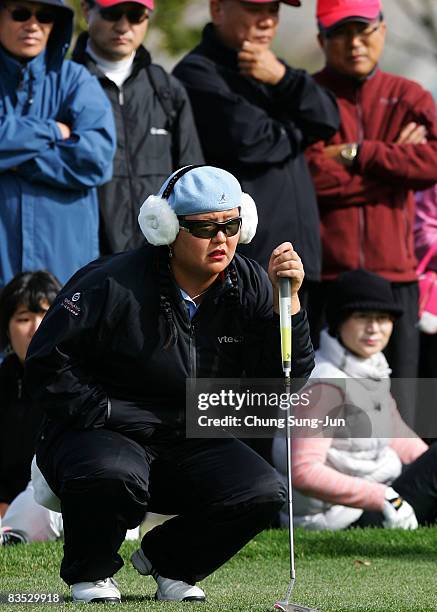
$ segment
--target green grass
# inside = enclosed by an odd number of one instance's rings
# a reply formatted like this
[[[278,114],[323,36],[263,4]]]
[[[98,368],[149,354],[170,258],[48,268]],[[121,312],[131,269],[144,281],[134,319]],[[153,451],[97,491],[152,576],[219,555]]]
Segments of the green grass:
[[[318,608],[322,612],[437,612],[437,528],[422,529],[412,532],[373,529],[315,533],[297,530],[295,540],[297,578],[292,600],[297,603]],[[140,577],[128,562],[116,576],[125,602],[119,609],[125,611],[169,612],[197,610],[204,612],[270,612],[275,601],[284,597],[289,578],[287,531],[264,532],[250,543],[236,556],[201,584],[207,594],[208,601],[204,604],[173,604],[153,601],[155,583],[150,577]],[[59,592],[68,598],[68,590],[58,575],[62,551],[62,543],[44,543],[24,546],[8,547],[0,550],[0,592]],[[62,609],[56,606],[9,604],[0,606],[0,612],[38,611]],[[121,553],[126,561],[137,546],[136,542],[124,542]],[[77,605],[68,602],[64,607],[77,609]],[[98,605],[98,611],[108,609],[108,605]]]

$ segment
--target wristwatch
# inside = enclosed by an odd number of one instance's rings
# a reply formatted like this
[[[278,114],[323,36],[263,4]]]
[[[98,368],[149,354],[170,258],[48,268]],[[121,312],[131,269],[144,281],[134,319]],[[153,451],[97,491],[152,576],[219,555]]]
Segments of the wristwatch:
[[[347,143],[340,151],[340,155],[346,166],[352,166],[357,159],[359,151],[359,147],[358,143]]]

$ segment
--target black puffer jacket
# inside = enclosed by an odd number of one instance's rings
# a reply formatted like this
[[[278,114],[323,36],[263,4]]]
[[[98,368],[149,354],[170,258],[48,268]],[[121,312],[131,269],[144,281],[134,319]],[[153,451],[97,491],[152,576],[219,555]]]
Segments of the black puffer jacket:
[[[162,79],[167,85],[163,92],[172,99],[171,107],[175,113],[172,128],[168,123],[168,117],[150,81],[149,70],[152,62],[148,52],[142,45],[137,50],[131,74],[120,89],[100,71],[92,58],[86,53],[87,33],[82,33],[79,38],[73,53],[74,61],[83,64],[99,81],[110,101],[114,115],[117,137],[117,149],[113,164],[113,179],[99,188],[100,224],[100,246],[102,254],[109,254],[137,247],[144,243],[144,237],[139,229],[137,219],[140,206],[148,195],[157,193],[164,181],[174,170],[189,164],[204,163],[188,97],[183,87],[175,78],[154,64],[153,70],[162,70]]]
[[[256,262],[237,255],[226,271],[208,291],[191,322],[180,293],[168,266],[167,248],[145,247],[98,260],[79,271],[63,289],[41,324],[30,345],[26,362],[26,383],[32,395],[40,401],[50,420],[46,433],[52,435],[61,428],[85,429],[105,426],[108,415],[108,397],[141,406],[141,423],[185,432],[185,394],[186,378],[236,378],[241,376],[269,378],[282,377],[279,329],[279,317],[273,313],[271,284],[265,272]],[[293,316],[293,377],[308,378],[314,364],[305,311]],[[133,414],[126,408],[124,419],[128,423]],[[234,341],[220,342],[225,337]]]
[[[315,82],[305,71],[293,69],[287,66],[284,78],[274,87],[243,76],[239,73],[237,52],[224,46],[216,36],[213,26],[209,23],[204,30],[201,44],[185,57],[174,69],[174,74],[185,85],[191,101],[198,131],[207,163],[227,169],[238,178],[244,191],[249,193],[257,204],[259,219],[257,234],[251,244],[240,246],[240,252],[258,261],[266,267],[272,251],[277,245],[290,240],[302,258],[308,280],[317,280],[320,275],[320,254],[319,221],[316,197],[303,152],[310,143],[332,137],[339,127],[339,115],[334,97]]]
[[[25,489],[30,479],[30,468],[32,459],[35,452],[35,445],[41,426],[43,414],[40,408],[33,402],[23,386],[23,368],[15,354],[4,359],[0,366],[0,503],[10,503],[19,493]]]

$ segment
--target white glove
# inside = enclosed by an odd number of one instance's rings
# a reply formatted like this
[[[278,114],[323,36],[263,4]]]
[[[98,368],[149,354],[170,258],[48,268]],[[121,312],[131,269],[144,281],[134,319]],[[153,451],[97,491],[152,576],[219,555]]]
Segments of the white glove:
[[[385,493],[385,497],[383,513],[384,517],[383,525],[385,528],[416,529],[418,525],[417,519],[414,510],[411,505],[407,502],[391,487],[387,487]]]

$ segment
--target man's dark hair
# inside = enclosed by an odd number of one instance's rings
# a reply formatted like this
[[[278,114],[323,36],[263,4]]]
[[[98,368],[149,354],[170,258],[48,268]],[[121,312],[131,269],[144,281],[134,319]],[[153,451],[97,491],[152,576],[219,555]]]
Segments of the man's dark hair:
[[[17,309],[18,305],[24,305],[30,311],[36,313],[41,312],[41,302],[46,301],[51,305],[60,289],[61,285],[56,277],[48,271],[41,270],[34,272],[23,272],[16,275],[3,289],[0,293],[0,351],[4,350],[9,343],[8,330],[10,320]]]

